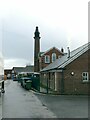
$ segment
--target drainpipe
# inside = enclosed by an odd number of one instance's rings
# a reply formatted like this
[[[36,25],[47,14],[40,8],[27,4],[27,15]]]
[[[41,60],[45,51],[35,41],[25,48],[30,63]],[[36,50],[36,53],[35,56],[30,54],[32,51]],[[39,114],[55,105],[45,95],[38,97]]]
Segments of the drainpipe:
[[[48,77],[47,79],[47,95],[48,93]]]
[[[49,83],[48,85],[49,79],[48,74],[46,78],[47,80],[47,84],[46,91],[48,95],[48,91]],[[47,73],[46,72],[46,74],[47,74]]]
[[[61,85],[61,94],[64,94],[64,72],[62,68],[62,72]]]

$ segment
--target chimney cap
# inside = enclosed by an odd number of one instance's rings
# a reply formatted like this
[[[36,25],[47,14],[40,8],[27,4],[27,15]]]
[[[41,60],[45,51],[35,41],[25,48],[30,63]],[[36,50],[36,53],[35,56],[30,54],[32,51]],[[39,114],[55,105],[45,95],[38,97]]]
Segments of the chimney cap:
[[[70,50],[68,46],[67,48],[68,50],[67,57],[70,58]]]
[[[36,31],[38,31],[38,26],[36,26]]]
[[[66,48],[69,49],[69,47]]]
[[[62,46],[61,51],[63,54],[64,52],[64,50]]]
[[[34,32],[35,37],[40,37],[39,34],[40,34],[38,28],[38,26],[36,26],[35,33]]]

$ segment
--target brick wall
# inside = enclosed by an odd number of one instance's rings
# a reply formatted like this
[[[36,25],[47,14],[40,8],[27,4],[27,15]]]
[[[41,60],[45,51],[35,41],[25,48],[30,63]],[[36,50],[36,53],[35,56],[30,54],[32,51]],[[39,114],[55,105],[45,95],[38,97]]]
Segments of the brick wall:
[[[88,94],[88,84],[90,83],[84,82],[82,80],[82,72],[88,72],[88,70],[90,66],[88,66],[88,52],[85,53],[78,58],[68,65],[66,67],[64,71],[64,90],[66,94]],[[74,74],[72,77],[71,73],[74,72]]]
[[[58,50],[54,48],[52,49],[44,54],[44,55],[39,58],[40,60],[39,59],[40,63],[40,69],[42,69],[49,65],[51,62],[52,64],[52,53],[56,53],[56,59],[59,59],[57,58],[63,55],[63,53],[62,53]],[[50,56],[50,63],[45,63],[45,56],[48,55]]]
[[[65,70],[63,72],[64,88],[64,94],[88,94],[88,92],[90,89],[88,89],[89,84],[90,86],[89,82],[83,82],[82,79],[82,72],[88,72],[90,69],[89,61],[90,55],[89,53],[88,55],[88,52],[86,52],[71,63],[65,67]],[[57,93],[58,91],[61,95],[61,86],[62,72],[59,73],[58,71],[58,74],[54,73],[51,72],[50,75],[50,79],[49,76],[49,72],[46,72],[48,73],[44,76],[43,72],[42,75],[42,80],[41,78],[42,84],[47,85],[47,78],[50,85],[49,86],[49,87],[54,90],[55,90],[55,79],[57,79],[57,84],[56,82],[57,88],[56,86],[57,90]],[[89,81],[90,79],[90,71],[89,73]],[[71,75],[72,71],[74,74],[75,75]],[[89,52],[90,53],[90,49]],[[56,74],[56,78],[55,76]]]

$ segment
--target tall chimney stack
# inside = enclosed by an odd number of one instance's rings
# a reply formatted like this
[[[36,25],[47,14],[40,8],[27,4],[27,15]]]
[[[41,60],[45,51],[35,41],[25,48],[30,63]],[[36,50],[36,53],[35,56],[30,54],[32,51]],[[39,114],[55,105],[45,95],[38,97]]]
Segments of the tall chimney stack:
[[[34,72],[39,72],[40,71],[39,64],[39,57],[38,57],[40,50],[40,34],[38,28],[38,26],[36,26],[36,29],[34,35]]]

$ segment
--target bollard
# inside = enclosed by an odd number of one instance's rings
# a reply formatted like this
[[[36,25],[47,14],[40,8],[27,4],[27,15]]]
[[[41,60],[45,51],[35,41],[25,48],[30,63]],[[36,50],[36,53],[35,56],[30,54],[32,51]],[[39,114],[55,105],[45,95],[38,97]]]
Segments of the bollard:
[[[4,80],[2,83],[2,93],[5,93],[4,86]]]

